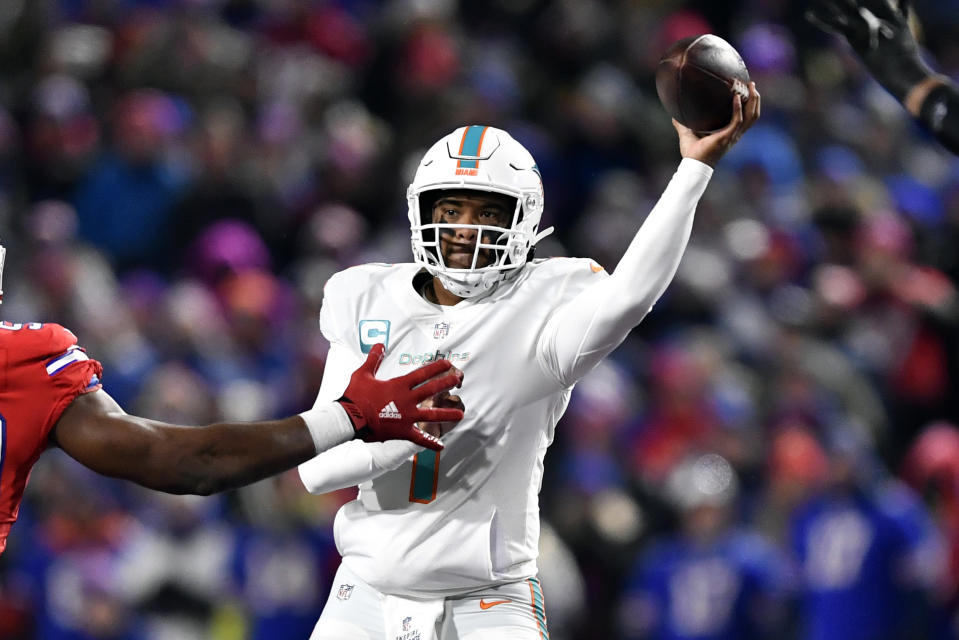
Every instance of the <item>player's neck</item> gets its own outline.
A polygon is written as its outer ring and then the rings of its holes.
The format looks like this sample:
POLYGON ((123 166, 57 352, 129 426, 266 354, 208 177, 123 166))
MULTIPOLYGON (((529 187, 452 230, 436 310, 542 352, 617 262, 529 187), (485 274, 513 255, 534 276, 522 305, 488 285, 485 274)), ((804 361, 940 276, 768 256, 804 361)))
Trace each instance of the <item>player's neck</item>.
POLYGON ((464 299, 451 293, 445 289, 437 277, 431 277, 424 285, 420 291, 420 293, 427 301, 444 306, 452 306, 457 304, 464 299))

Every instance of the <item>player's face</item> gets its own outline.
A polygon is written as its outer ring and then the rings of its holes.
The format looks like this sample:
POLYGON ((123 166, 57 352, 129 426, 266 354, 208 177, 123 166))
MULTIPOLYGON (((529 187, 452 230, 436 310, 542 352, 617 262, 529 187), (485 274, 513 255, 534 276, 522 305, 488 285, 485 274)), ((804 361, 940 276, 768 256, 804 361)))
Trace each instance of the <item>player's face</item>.
MULTIPOLYGON (((432 211, 432 223, 439 223, 506 227, 511 223, 514 212, 514 201, 506 195, 468 191, 452 191, 446 193, 435 202, 432 211)), ((477 240, 477 229, 465 227, 458 228, 444 229, 440 231, 440 249, 446 265, 453 268, 471 268, 477 240)), ((494 250, 484 249, 478 254, 476 267, 488 266, 495 258, 494 250)), ((484 232, 484 243, 495 242, 494 232, 484 232)))

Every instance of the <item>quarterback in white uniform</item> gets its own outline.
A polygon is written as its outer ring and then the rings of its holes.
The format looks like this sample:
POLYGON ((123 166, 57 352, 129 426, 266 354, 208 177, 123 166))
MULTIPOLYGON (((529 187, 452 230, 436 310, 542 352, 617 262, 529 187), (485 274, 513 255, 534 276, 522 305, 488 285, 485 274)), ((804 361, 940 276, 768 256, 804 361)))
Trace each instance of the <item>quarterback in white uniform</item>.
POLYGON ((411 640, 415 639, 548 638, 542 594, 535 573, 540 520, 538 502, 544 456, 576 382, 622 342, 647 313, 673 277, 689 238, 696 206, 712 174, 712 166, 758 117, 760 98, 754 87, 744 105, 735 98, 733 120, 723 130, 701 138, 676 122, 683 161, 612 275, 589 259, 528 260, 537 241, 550 232, 537 230, 544 203, 541 178, 532 156, 503 130, 481 126, 462 127, 437 142, 425 155, 407 192, 415 263, 361 265, 335 274, 326 285, 320 325, 331 346, 317 403, 338 399, 356 365, 375 343, 387 346, 381 375, 395 376, 439 358, 447 358, 466 374, 460 396, 467 409, 464 420, 444 437, 445 449, 439 454, 402 442, 370 444, 356 441, 340 445, 301 465, 299 475, 313 494, 358 485, 360 495, 337 513, 333 533, 343 561, 313 638, 411 640))

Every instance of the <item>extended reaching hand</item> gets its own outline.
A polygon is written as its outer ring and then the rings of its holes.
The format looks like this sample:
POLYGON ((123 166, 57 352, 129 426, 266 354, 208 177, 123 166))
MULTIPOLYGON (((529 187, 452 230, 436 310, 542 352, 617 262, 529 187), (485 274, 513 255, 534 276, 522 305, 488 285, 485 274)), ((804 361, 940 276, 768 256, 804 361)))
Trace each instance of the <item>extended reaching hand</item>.
POLYGON ((881 84, 900 101, 904 100, 910 90, 933 74, 920 58, 918 45, 908 25, 908 10, 905 2, 888 0, 811 0, 805 17, 824 30, 840 36, 853 48, 876 79, 881 84))
POLYGON ((742 136, 756 121, 760 117, 761 99, 754 82, 750 82, 749 96, 744 105, 737 93, 732 95, 733 115, 728 125, 722 129, 706 136, 700 137, 693 131, 673 119, 673 125, 679 136, 680 152, 683 157, 695 159, 714 167, 719 160, 742 136))
POLYGON ((461 402, 457 407, 431 407, 426 401, 462 384, 463 373, 446 360, 437 360, 398 378, 379 380, 374 377, 384 357, 385 349, 381 343, 372 347, 364 364, 354 372, 343 396, 338 401, 346 410, 356 430, 356 437, 368 442, 378 442, 390 439, 405 439, 435 451, 443 450, 443 446, 435 436, 416 427, 416 422, 447 423, 460 421, 464 415, 461 402))

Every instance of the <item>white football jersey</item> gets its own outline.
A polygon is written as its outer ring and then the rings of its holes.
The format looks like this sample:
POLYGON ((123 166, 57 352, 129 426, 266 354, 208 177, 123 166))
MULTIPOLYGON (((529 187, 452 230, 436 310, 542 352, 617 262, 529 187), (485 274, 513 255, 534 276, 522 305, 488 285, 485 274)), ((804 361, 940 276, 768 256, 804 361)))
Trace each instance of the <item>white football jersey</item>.
POLYGON ((710 166, 685 158, 611 276, 589 259, 556 258, 534 261, 482 298, 465 299, 450 308, 430 304, 413 287, 416 264, 370 264, 343 270, 328 281, 321 313, 321 328, 331 346, 317 403, 336 401, 373 343, 386 343, 386 355, 377 376, 382 379, 402 375, 435 358, 447 358, 464 372, 463 388, 457 391, 465 405, 465 418, 442 439, 446 447, 439 455, 404 442, 366 443, 352 441, 328 450, 300 467, 300 475, 309 491, 318 493, 359 483, 359 497, 339 510, 333 527, 337 546, 348 568, 382 593, 426 598, 460 594, 534 576, 539 532, 539 498, 544 456, 576 381, 613 350, 643 318, 672 279, 689 238, 695 207, 712 173, 710 166))
POLYGON ((555 424, 566 409, 572 387, 561 382, 543 341, 549 320, 585 288, 607 277, 606 272, 590 260, 557 258, 530 263, 513 281, 501 285, 488 296, 446 308, 426 302, 413 287, 413 277, 420 267, 412 264, 358 266, 336 274, 326 286, 320 325, 335 349, 346 348, 354 357, 339 373, 325 372, 340 379, 340 392, 370 346, 381 341, 388 347, 378 378, 399 376, 436 358, 447 358, 464 372, 464 385, 458 392, 466 407, 466 417, 444 439, 445 448, 439 455, 425 450, 397 468, 361 485, 358 499, 340 509, 334 527, 337 546, 349 568, 382 592, 431 595, 460 593, 534 575, 539 531, 538 499, 545 451, 552 441, 555 424))

